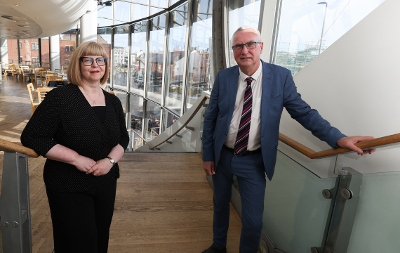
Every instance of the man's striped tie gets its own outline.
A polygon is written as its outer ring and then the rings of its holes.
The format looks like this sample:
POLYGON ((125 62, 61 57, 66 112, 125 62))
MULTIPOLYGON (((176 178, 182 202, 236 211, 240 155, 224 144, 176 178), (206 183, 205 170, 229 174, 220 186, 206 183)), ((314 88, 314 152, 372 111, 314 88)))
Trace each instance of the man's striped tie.
POLYGON ((251 83, 253 79, 249 76, 247 79, 246 77, 247 85, 245 92, 244 100, 243 109, 240 122, 238 131, 235 144, 234 147, 235 155, 240 156, 244 154, 247 150, 250 127, 252 108, 252 94, 251 83))

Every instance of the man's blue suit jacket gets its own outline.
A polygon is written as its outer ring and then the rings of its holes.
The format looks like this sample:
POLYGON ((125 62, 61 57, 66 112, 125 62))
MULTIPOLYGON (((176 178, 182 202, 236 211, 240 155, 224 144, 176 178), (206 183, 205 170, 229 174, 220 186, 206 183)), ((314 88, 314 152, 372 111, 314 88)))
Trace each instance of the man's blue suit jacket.
MULTIPOLYGON (((267 177, 271 180, 273 176, 274 172, 279 134, 279 127, 281 115, 284 106, 292 118, 299 122, 302 126, 309 130, 317 137, 326 142, 333 147, 340 138, 345 137, 339 130, 331 126, 329 122, 322 118, 318 112, 310 107, 301 97, 297 90, 290 71, 288 69, 261 61, 263 65, 262 88, 262 94, 260 115, 261 119, 261 129, 260 133, 262 156, 267 177)), ((239 74, 239 67, 235 66, 218 72, 213 87, 207 112, 204 120, 203 133, 203 161, 214 161, 215 168, 217 168, 222 148, 227 136, 235 104, 239 74)))

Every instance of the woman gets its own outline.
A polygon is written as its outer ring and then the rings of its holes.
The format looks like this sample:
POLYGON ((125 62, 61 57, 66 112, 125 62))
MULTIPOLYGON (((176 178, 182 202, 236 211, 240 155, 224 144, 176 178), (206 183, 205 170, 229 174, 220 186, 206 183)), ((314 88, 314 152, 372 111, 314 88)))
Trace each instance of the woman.
POLYGON ((71 83, 62 87, 56 88, 47 94, 45 99, 39 106, 26 126, 21 136, 21 141, 23 145, 33 149, 39 154, 47 158, 44 168, 44 180, 50 208, 53 226, 54 248, 56 253, 70 252, 99 253, 107 252, 110 226, 113 214, 116 189, 116 181, 119 176, 118 162, 124 153, 129 141, 122 107, 118 98, 102 90, 99 85, 105 83, 109 74, 107 55, 103 47, 94 42, 85 42, 78 47, 71 58, 67 73, 68 79, 71 83))

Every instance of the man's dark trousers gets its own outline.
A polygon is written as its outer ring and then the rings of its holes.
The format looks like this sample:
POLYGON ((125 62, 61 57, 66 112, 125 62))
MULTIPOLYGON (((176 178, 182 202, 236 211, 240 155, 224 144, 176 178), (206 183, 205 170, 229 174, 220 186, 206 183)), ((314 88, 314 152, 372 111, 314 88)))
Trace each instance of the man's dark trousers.
POLYGON ((213 198, 214 204, 213 239, 216 246, 221 249, 225 247, 227 242, 227 233, 229 225, 230 203, 232 193, 233 175, 236 175, 238 182, 240 193, 242 208, 242 227, 239 253, 256 253, 258 249, 262 227, 262 217, 264 209, 264 200, 266 181, 263 161, 261 153, 253 154, 240 157, 234 156, 232 152, 228 151, 226 148, 222 148, 220 161, 215 171, 216 173, 212 176, 213 180, 214 194, 213 198))

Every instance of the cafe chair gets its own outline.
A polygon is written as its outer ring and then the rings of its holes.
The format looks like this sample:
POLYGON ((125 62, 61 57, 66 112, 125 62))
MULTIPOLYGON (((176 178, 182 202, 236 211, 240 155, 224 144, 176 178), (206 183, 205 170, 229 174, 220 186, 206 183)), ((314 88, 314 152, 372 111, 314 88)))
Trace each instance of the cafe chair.
POLYGON ((27 77, 29 82, 30 80, 31 82, 32 77, 33 79, 34 74, 29 67, 30 66, 21 66, 22 76, 23 81, 25 81, 27 77))
POLYGON ((41 79, 40 86, 43 87, 43 86, 44 81, 45 83, 46 75, 48 71, 44 69, 43 69, 39 71, 40 75, 40 81, 41 79))
POLYGON ((40 103, 44 100, 47 93, 53 89, 54 88, 43 88, 41 87, 37 89, 38 93, 38 95, 39 103, 40 103))
POLYGON ((55 76, 58 77, 58 74, 54 72, 48 71, 47 72, 45 75, 45 85, 47 86, 49 82, 51 77, 55 76))
POLYGON ((30 98, 31 104, 31 110, 32 110, 31 114, 32 116, 37 107, 40 103, 41 102, 35 102, 36 96, 35 90, 33 85, 34 84, 31 83, 27 84, 27 86, 30 98))
POLYGON ((37 86, 37 80, 40 79, 40 70, 43 70, 43 68, 35 68, 34 70, 34 74, 33 81, 37 86))

